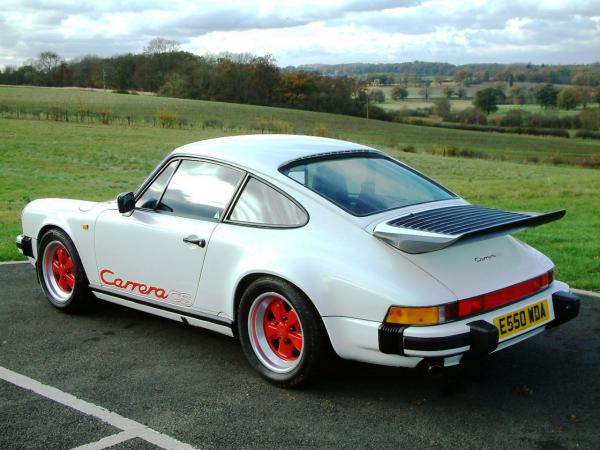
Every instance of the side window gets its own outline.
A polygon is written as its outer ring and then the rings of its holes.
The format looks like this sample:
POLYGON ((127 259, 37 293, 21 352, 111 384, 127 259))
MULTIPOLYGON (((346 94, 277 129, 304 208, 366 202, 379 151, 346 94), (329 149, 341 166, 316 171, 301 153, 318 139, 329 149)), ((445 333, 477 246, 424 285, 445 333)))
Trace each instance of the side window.
POLYGON ((159 201, 164 189, 175 169, 180 161, 172 161, 151 184, 140 198, 136 201, 136 207, 146 209, 154 209, 159 201))
POLYGON ((230 216, 230 220, 236 222, 250 223, 259 225, 282 226, 300 226, 305 224, 308 219, 306 213, 288 198, 269 186, 253 178, 251 178, 245 187, 236 204, 230 216))
POLYGON ((213 221, 218 221, 225 207, 230 200, 243 176, 242 172, 228 167, 207 162, 184 160, 171 179, 163 196, 156 210, 168 212, 178 216, 213 221))

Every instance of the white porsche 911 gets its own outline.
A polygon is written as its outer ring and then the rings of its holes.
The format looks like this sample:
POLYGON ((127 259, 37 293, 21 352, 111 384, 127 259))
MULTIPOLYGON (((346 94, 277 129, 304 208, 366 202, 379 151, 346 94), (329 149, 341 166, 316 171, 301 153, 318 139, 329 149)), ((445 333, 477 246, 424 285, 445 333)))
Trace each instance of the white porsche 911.
POLYGON ((508 234, 561 218, 564 210, 545 214, 509 212, 472 205, 439 184, 384 153, 362 145, 325 138, 277 135, 257 135, 212 139, 179 147, 163 160, 136 192, 119 195, 116 201, 96 202, 45 198, 29 203, 23 211, 23 234, 17 237, 17 247, 35 266, 42 289, 52 305, 62 310, 77 310, 94 297, 232 336, 238 335, 248 361, 263 377, 281 386, 294 386, 314 377, 331 362, 332 350, 343 358, 391 366, 440 368, 505 348, 577 316, 580 302, 565 283, 553 279, 553 264, 546 256, 508 234))

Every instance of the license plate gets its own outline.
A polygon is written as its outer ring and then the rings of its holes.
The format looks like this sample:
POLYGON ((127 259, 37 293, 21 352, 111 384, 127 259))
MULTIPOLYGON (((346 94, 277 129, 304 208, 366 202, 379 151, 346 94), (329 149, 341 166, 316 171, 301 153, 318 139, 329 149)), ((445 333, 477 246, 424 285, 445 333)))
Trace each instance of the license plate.
POLYGON ((550 320, 550 316, 549 307, 547 299, 543 300, 525 307, 494 318, 493 322, 499 331, 499 339, 505 338, 541 324, 550 320))

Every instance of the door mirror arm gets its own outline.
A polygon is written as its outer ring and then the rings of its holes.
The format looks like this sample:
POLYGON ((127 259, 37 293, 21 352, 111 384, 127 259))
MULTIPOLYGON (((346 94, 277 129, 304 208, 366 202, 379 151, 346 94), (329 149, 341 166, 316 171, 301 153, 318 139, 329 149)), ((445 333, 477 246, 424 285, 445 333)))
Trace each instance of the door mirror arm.
POLYGON ((133 192, 128 192, 126 193, 122 193, 118 195, 117 199, 117 203, 118 209, 121 214, 131 215, 135 207, 135 197, 133 192))

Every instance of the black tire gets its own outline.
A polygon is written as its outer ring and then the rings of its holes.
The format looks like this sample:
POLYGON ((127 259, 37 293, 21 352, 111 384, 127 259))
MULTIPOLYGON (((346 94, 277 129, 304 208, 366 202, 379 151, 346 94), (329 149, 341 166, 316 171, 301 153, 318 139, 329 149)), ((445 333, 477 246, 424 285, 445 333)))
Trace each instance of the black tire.
POLYGON ((42 290, 50 303, 58 309, 67 312, 78 312, 84 310, 89 305, 91 297, 88 280, 79 256, 74 244, 66 233, 59 229, 51 229, 45 233, 39 241, 36 268, 42 290), (52 259, 58 263, 59 272, 55 273, 52 259), (66 251, 63 265, 60 257, 65 255, 66 251))
MULTIPOLYGON (((264 378, 277 386, 287 388, 296 387, 316 379, 323 374, 334 353, 322 321, 314 307, 306 297, 290 283, 275 277, 263 277, 253 282, 244 292, 238 307, 237 323, 239 336, 243 351, 251 366, 264 378), (289 337, 294 333, 294 342, 297 342, 297 332, 301 334, 301 353, 287 338, 286 350, 293 346, 289 361, 279 356, 283 337, 268 339, 266 335, 266 325, 263 325, 263 334, 262 339, 257 335, 261 333, 261 325, 269 318, 271 305, 278 300, 282 300, 287 310, 283 318, 287 324, 291 324, 292 311, 296 314, 300 323, 297 327, 290 326, 289 337), (273 346, 278 344, 278 350, 273 346), (261 313, 261 309, 267 311, 261 313)), ((284 322, 280 321, 281 326, 285 327, 284 322)))

